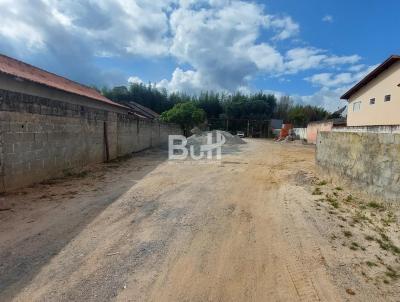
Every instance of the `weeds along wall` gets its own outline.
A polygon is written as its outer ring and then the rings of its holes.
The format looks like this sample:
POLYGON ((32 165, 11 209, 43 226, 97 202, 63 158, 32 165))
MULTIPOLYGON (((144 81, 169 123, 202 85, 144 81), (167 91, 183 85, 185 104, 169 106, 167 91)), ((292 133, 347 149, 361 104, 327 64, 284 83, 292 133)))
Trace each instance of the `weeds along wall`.
POLYGON ((319 172, 322 176, 329 178, 335 182, 340 183, 344 182, 353 187, 383 200, 396 202, 400 201, 400 134, 389 133, 345 132, 319 132, 317 140, 316 159, 319 172))
POLYGON ((81 169, 89 164, 98 163, 162 144, 167 143, 169 134, 181 134, 180 128, 173 124, 166 124, 156 121, 138 119, 130 115, 78 105, 20 93, 0 90, 0 193, 43 181, 49 179, 62 176, 70 172, 81 169))

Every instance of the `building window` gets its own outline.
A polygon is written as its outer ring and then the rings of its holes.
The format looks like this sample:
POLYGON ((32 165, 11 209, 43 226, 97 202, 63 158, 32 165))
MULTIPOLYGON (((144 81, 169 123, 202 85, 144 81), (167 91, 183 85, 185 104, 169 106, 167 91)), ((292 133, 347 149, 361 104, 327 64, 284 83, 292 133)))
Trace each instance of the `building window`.
POLYGON ((354 102, 353 105, 353 112, 356 112, 361 110, 361 101, 357 101, 359 102, 354 102))
POLYGON ((375 103, 375 98, 371 98, 373 99, 370 99, 370 105, 374 105, 375 103))
POLYGON ((386 95, 384 101, 387 102, 391 101, 391 95, 386 95))

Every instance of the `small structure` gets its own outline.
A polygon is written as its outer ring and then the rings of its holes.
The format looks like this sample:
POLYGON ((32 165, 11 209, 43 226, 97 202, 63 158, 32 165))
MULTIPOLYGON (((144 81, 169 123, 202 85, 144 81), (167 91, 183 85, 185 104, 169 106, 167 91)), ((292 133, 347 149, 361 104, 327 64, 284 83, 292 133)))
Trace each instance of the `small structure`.
POLYGON ((314 122, 309 123, 307 126, 307 142, 311 144, 316 144, 317 140, 317 137, 319 132, 324 131, 330 132, 335 127, 341 127, 346 126, 346 119, 344 118, 340 118, 336 119, 333 119, 314 122))
POLYGON ((145 118, 153 120, 153 119, 157 119, 161 116, 160 115, 149 108, 148 108, 133 101, 130 101, 124 104, 129 107, 132 111, 134 115, 140 118, 145 118))
POLYGON ((347 126, 351 127, 368 126, 385 126, 400 125, 400 55, 392 55, 342 96, 341 99, 348 100, 347 126))

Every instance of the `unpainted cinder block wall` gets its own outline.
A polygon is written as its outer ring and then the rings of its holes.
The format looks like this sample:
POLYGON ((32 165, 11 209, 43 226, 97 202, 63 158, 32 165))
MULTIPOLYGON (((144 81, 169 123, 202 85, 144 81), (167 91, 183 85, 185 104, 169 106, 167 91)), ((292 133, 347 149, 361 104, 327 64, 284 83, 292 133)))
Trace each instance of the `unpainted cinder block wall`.
POLYGON ((0 90, 0 192, 8 191, 53 178, 63 176, 68 172, 81 169, 90 164, 106 161, 106 155, 105 132, 108 141, 109 159, 113 159, 130 153, 140 151, 160 144, 167 141, 169 134, 181 134, 181 130, 177 125, 165 124, 155 121, 138 119, 133 116, 105 110, 101 110, 14 92, 0 90))
POLYGON ((331 179, 337 183, 345 183, 357 189, 372 195, 377 198, 388 201, 400 201, 400 134, 386 133, 374 133, 326 132, 319 132, 317 140, 316 153, 316 160, 320 174, 331 179))

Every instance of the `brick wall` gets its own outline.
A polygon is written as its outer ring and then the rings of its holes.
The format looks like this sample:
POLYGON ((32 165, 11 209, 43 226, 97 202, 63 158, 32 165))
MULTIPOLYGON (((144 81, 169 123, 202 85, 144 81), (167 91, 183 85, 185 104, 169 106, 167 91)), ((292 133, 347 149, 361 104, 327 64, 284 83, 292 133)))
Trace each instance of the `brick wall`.
POLYGON ((109 159, 111 159, 158 145, 167 141, 168 134, 180 134, 181 130, 175 125, 159 123, 159 121, 141 120, 129 115, 92 108, 4 90, 0 90, 0 192, 14 189, 52 178, 62 176, 67 172, 82 168, 89 164, 102 162, 106 159, 105 136, 105 128, 108 140, 109 159))

